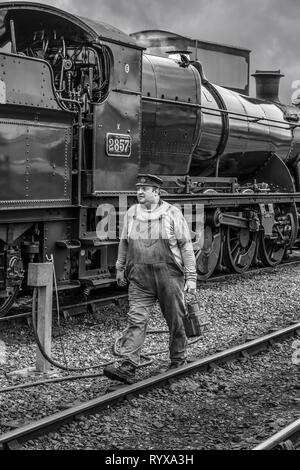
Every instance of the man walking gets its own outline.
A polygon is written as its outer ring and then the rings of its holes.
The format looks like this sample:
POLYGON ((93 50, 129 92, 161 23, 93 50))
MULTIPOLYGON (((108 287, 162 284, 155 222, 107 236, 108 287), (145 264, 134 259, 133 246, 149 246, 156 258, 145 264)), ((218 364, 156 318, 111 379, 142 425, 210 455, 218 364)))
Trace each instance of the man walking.
POLYGON ((128 325, 121 339, 121 353, 123 360, 119 366, 107 366, 104 370, 104 375, 112 379, 122 381, 126 383, 133 383, 135 376, 135 370, 139 363, 141 348, 145 340, 146 330, 150 312, 157 300, 168 325, 170 335, 169 346, 171 364, 170 369, 175 368, 185 363, 187 343, 183 322, 183 318, 185 314, 184 290, 192 293, 196 291, 196 263, 188 226, 180 209, 160 199, 160 191, 163 181, 155 175, 138 175, 137 185, 137 195, 138 203, 130 208, 125 215, 123 229, 120 241, 116 266, 117 272, 116 278, 118 286, 126 286, 125 272, 129 282, 128 296, 129 302, 128 325))

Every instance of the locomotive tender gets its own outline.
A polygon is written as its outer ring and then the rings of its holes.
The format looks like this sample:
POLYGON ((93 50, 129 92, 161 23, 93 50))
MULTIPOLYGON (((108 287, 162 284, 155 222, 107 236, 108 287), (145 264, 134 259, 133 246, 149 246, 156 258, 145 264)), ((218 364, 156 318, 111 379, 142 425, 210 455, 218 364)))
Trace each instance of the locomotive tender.
POLYGON ((49 6, 26 2, 9 2, 0 4, 0 181, 0 316, 6 314, 22 286, 26 285, 26 273, 29 262, 43 262, 53 255, 59 289, 106 287, 113 282, 118 238, 98 239, 96 230, 99 219, 97 209, 100 204, 112 204, 118 213, 119 195, 127 196, 129 203, 134 201, 134 187, 137 173, 154 173, 164 179, 164 198, 174 204, 203 204, 205 209, 204 246, 195 245, 199 279, 207 279, 215 269, 225 268, 242 273, 254 262, 272 266, 281 262, 288 248, 292 247, 297 239, 300 174, 299 154, 300 150, 299 112, 297 108, 281 104, 276 95, 261 99, 250 97, 210 83, 206 78, 200 62, 192 61, 183 53, 168 57, 150 55, 131 37, 108 25, 79 17, 49 6))

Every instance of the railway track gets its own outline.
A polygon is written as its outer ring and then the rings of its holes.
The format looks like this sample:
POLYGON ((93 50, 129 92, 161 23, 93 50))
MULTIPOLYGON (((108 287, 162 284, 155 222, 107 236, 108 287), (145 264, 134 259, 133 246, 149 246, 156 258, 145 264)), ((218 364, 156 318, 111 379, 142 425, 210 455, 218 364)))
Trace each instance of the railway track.
MULTIPOLYGON (((126 292, 120 292, 111 290, 103 294, 103 297, 73 304, 61 305, 60 309, 64 317, 85 313, 89 307, 92 312, 96 312, 99 307, 112 302, 117 302, 120 300, 126 300, 128 296, 126 292)), ((246 277, 260 273, 274 272, 274 270, 288 265, 295 265, 300 264, 300 256, 294 256, 274 267, 258 267, 250 269, 241 274, 242 273, 227 273, 215 275, 204 281, 199 281, 199 286, 204 283, 220 282, 237 278, 241 276, 246 277)), ((9 321, 21 319, 31 319, 31 311, 30 311, 19 314, 14 314, 0 318, 0 324, 9 321)), ((52 312, 56 312, 56 308, 54 307, 52 312)))
POLYGON ((122 385, 117 390, 105 394, 97 398, 52 415, 1 435, 0 438, 0 449, 14 449, 18 447, 20 443, 45 434, 64 425, 81 416, 95 413, 129 396, 133 396, 139 394, 156 387, 160 387, 170 380, 177 379, 195 372, 207 371, 213 368, 217 365, 237 359, 249 356, 270 348, 276 342, 288 337, 300 334, 300 322, 297 323, 246 343, 239 345, 187 364, 176 369, 154 376, 131 385, 122 385))
MULTIPOLYGON (((65 318, 66 317, 82 313, 90 306, 93 312, 97 311, 97 308, 104 305, 112 302, 116 302, 120 300, 124 300, 128 297, 127 293, 123 293, 117 292, 113 293, 109 292, 109 293, 100 298, 72 304, 64 305, 60 305, 60 310, 65 318)), ((0 324, 9 321, 20 319, 27 319, 31 317, 31 312, 28 311, 21 314, 11 315, 1 318, 0 319, 0 324)), ((57 312, 57 310, 54 306, 53 313, 57 312)))
POLYGON ((260 444, 251 450, 293 450, 300 447, 300 419, 296 420, 260 444))

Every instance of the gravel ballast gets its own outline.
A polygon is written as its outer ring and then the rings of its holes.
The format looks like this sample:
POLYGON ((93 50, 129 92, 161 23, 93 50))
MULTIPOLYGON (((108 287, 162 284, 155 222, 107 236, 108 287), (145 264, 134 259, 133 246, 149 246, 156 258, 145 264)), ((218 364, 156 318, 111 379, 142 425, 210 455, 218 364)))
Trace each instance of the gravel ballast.
POLYGON ((190 377, 175 381, 167 387, 146 393, 95 415, 86 417, 61 428, 57 432, 27 443, 25 449, 129 449, 160 449, 246 450, 250 449, 291 422, 300 417, 300 366, 292 363, 293 341, 287 340, 276 345, 271 352, 259 354, 258 356, 216 368, 210 373, 197 373, 190 377))
MULTIPOLYGON (((189 347, 189 359, 198 358, 246 341, 280 328, 300 319, 299 310, 300 301, 299 282, 300 278, 299 273, 300 265, 279 267, 270 273, 261 273, 242 276, 218 283, 212 282, 201 285, 199 295, 209 323, 207 331, 199 341, 189 347)), ((61 342, 64 346, 65 356, 69 365, 82 367, 113 360, 112 347, 115 337, 126 325, 126 303, 120 307, 112 306, 104 307, 99 314, 76 317, 62 323, 62 337, 57 336, 58 330, 54 325, 53 356, 57 362, 65 363, 61 348, 61 342)), ((77 403, 95 398, 109 389, 110 383, 105 377, 87 379, 41 386, 0 394, 0 407, 1 411, 0 432, 2 433, 33 420, 43 417, 77 403)), ((6 376, 12 371, 34 366, 36 348, 30 328, 16 323, 13 327, 0 325, 0 337, 5 353, 1 358, 0 389, 41 378, 38 377, 6 376)), ((168 333, 159 334, 155 333, 147 336, 143 351, 146 355, 155 350, 168 350, 168 333)), ((154 373, 163 365, 168 363, 168 353, 164 352, 155 356, 151 356, 154 360, 151 365, 138 369, 138 380, 154 373)), ((151 317, 149 328, 155 330, 166 329, 166 325, 157 307, 151 317)), ((72 374, 55 369, 55 374, 59 377, 72 374)), ((94 368, 85 373, 97 373, 94 368)), ((139 420, 136 416, 136 426, 139 420)))

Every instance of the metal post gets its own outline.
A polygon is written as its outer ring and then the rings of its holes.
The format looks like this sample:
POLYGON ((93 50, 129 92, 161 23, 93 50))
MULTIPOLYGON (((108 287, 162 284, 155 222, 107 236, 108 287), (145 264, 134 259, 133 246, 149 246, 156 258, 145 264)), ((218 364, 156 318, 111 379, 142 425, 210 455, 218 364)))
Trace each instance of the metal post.
MULTIPOLYGON (((53 263, 30 263, 28 269, 28 285, 36 287, 38 291, 37 325, 37 331, 39 339, 44 350, 48 356, 51 356, 52 319, 52 306, 53 284, 53 263)), ((37 346, 36 361, 36 371, 43 373, 49 372, 51 365, 43 356, 38 347, 37 346)))

